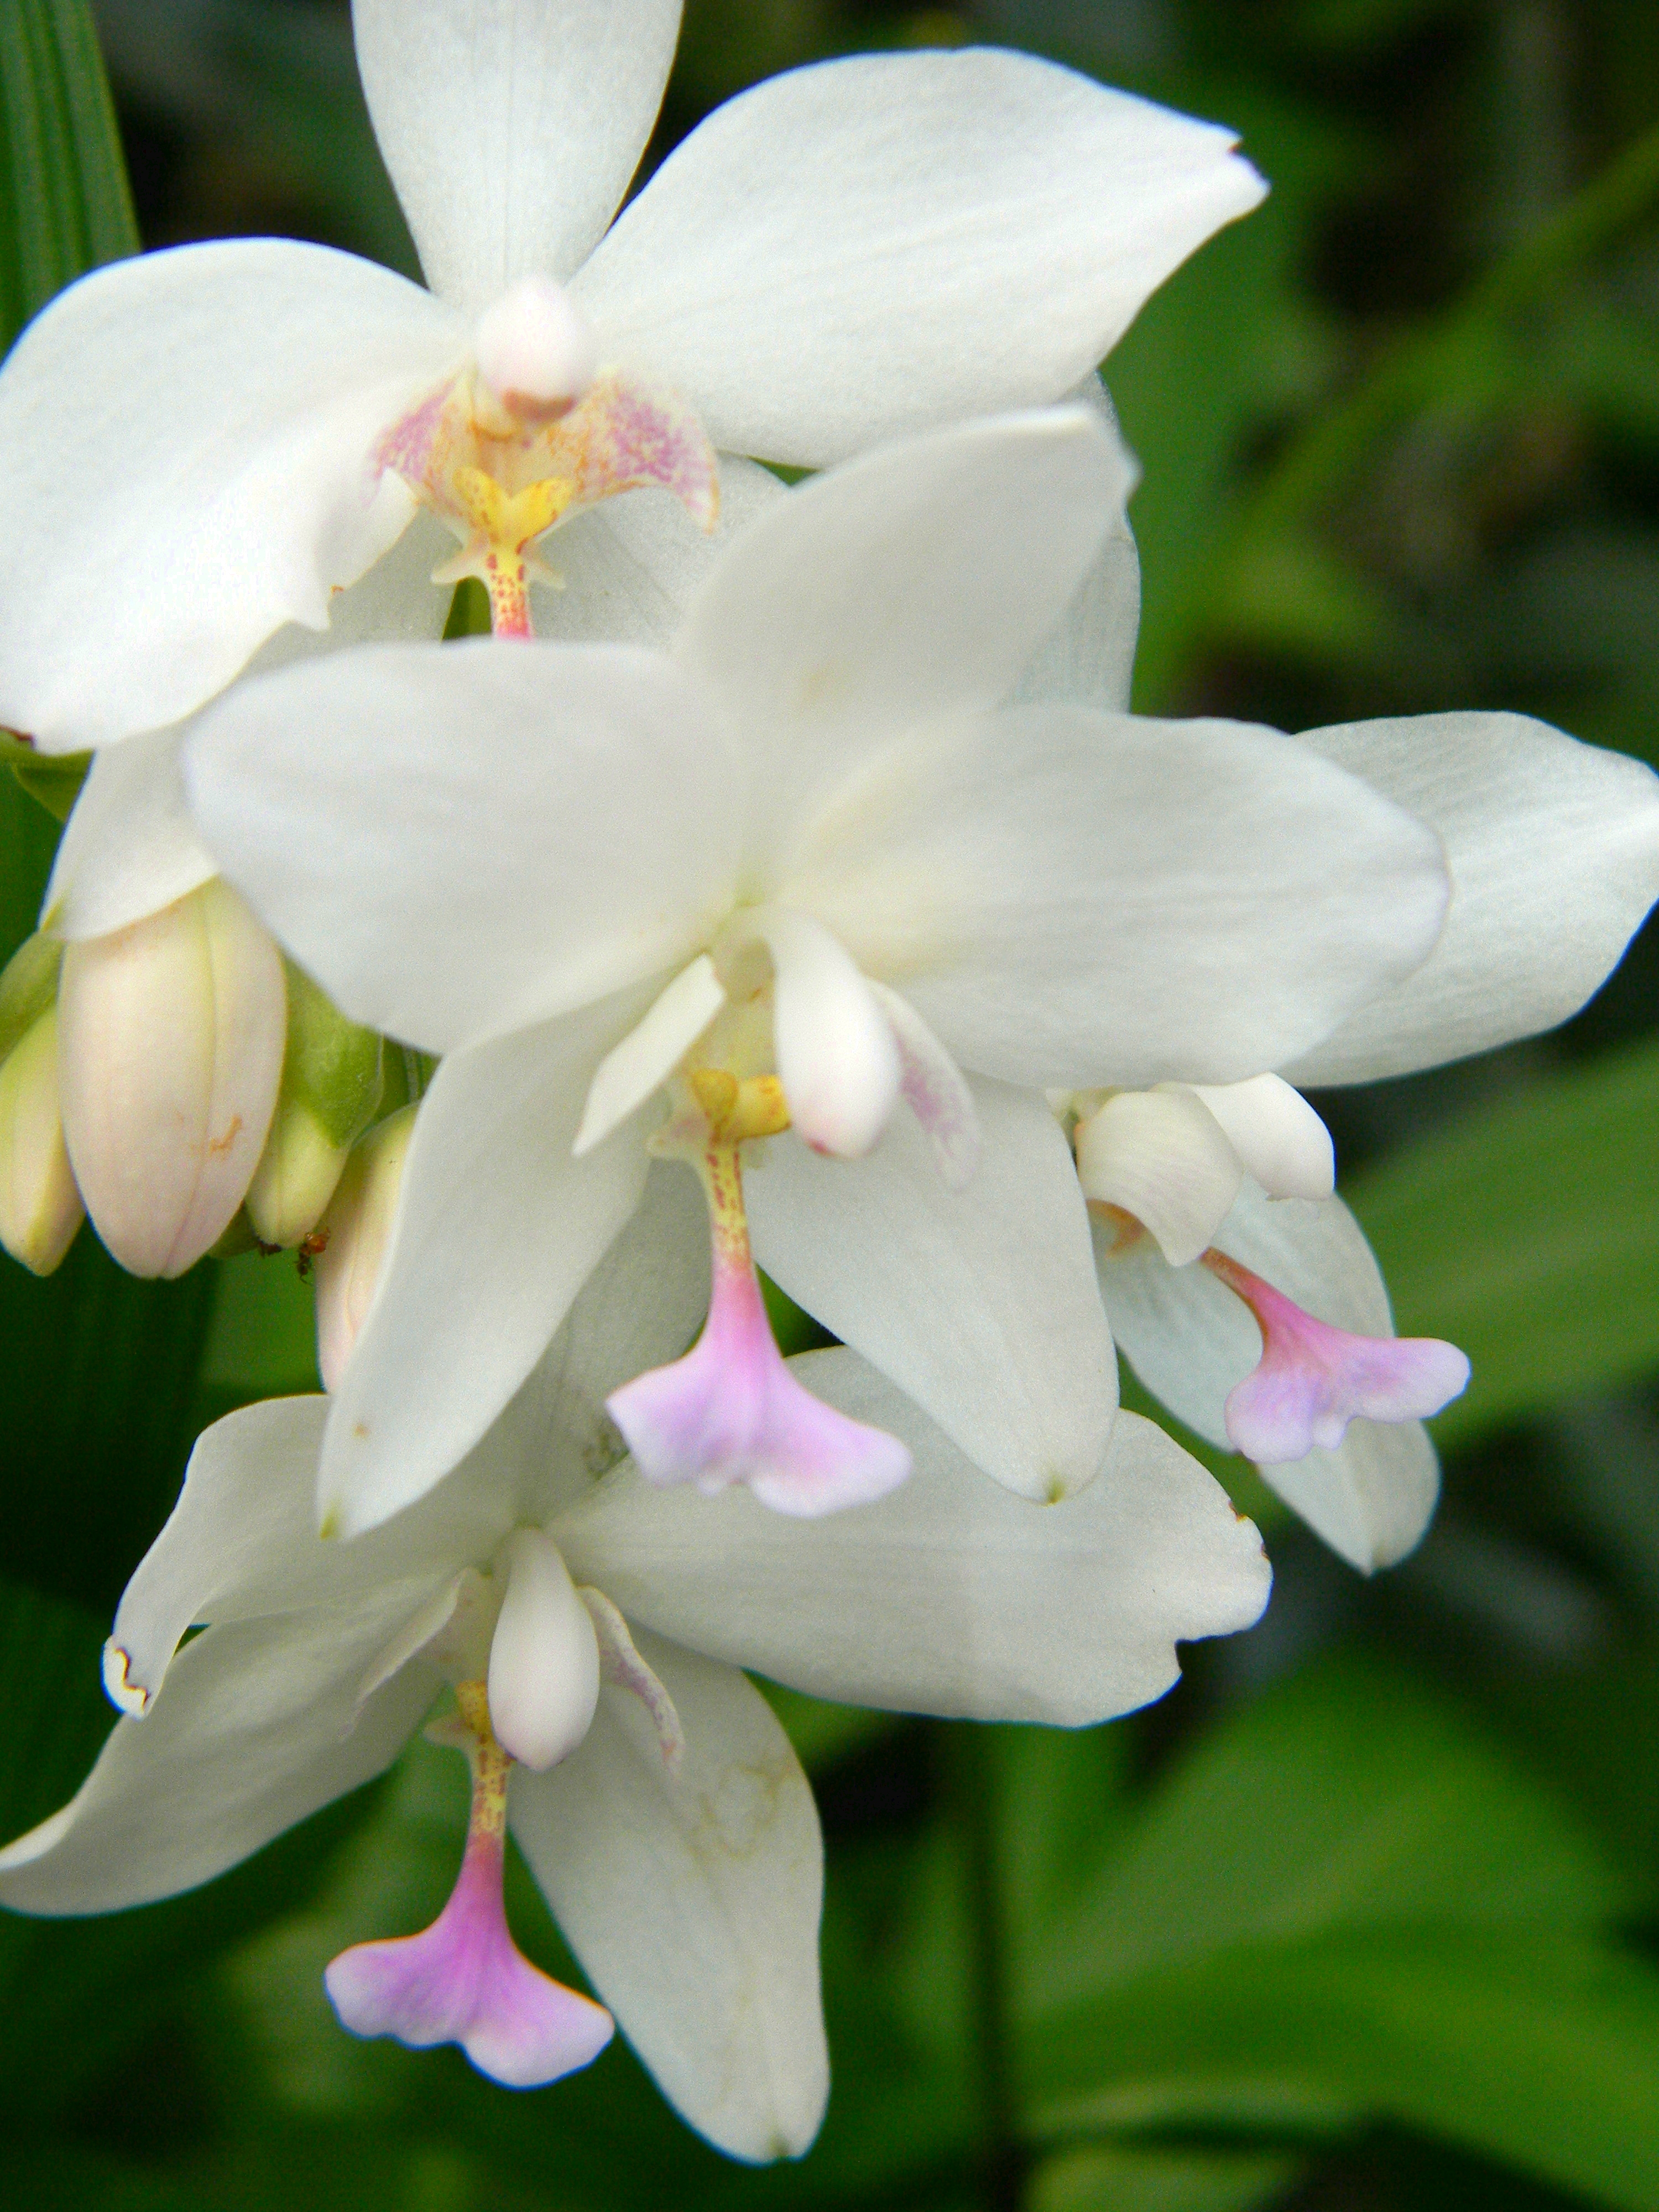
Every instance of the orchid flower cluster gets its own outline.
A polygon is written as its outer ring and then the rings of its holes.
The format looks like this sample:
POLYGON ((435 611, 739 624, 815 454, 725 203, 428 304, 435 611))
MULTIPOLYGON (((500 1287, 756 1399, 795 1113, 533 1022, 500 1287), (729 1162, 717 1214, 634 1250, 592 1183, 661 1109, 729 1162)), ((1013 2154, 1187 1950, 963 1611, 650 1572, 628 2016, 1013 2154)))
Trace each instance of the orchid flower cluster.
POLYGON ((0 980, 0 1235, 37 1272, 58 1265, 83 1218, 135 1273, 162 1276, 254 1241, 314 1259, 323 1395, 248 1407, 201 1437, 174 1514, 126 1589, 105 1659, 120 1722, 78 1796, 0 1855, 0 1901, 25 1912, 107 1911, 201 1883, 391 1762, 418 1727, 468 1759, 471 1811, 454 1895, 423 1934, 376 1932, 329 1967, 326 1990, 348 2029, 461 2047, 501 2082, 539 2085, 592 2061, 619 2021, 672 2101, 715 2143, 748 2160, 804 2150, 828 2094, 816 1951, 823 1856, 810 1787, 748 1668, 811 1693, 896 1710, 1085 1725, 1167 1690, 1179 1641, 1247 1627, 1268 1595, 1260 1540, 1209 1474, 1155 1424, 1119 1407, 1117 1354, 1197 1434, 1242 1454, 1346 1559, 1368 1571, 1408 1552, 1433 1510, 1437 1466, 1424 1424, 1468 1379, 1454 1346, 1400 1339, 1306 1086, 1366 1082, 1548 1028, 1583 1003, 1659 893, 1659 784, 1647 769, 1512 714, 1453 714, 1304 732, 1127 712, 1139 581, 1126 511, 1135 476, 1094 370, 1155 286, 1265 189, 1224 133, 1011 52, 917 52, 835 62, 769 81, 713 114, 621 211, 673 57, 678 0, 356 0, 357 50, 375 126, 432 289, 317 246, 241 240, 145 255, 83 279, 37 319, 0 374, 0 719, 43 754, 91 755, 34 936, 0 980), (550 1981, 514 1948, 501 1899, 509 1829, 602 2002, 550 1981), (786 1362, 769 1325, 761 1271, 837 1341, 786 1362), (483 585, 493 634, 441 641, 461 580, 483 585))

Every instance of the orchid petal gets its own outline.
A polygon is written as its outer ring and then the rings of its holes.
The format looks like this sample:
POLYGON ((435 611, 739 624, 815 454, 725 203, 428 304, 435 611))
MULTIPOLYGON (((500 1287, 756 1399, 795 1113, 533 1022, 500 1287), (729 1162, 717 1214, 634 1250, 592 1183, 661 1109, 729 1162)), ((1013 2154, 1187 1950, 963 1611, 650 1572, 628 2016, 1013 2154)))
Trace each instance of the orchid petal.
MULTIPOLYGON (((1141 599, 1138 551, 1127 514, 1115 507, 1106 538, 1059 624, 1037 647, 1011 696, 1015 703, 1044 704, 1057 702, 1085 705, 1108 714, 1128 714, 1141 599)), ((1117 416, 1099 375, 1094 374, 1070 397, 1095 412, 1114 440, 1118 436, 1117 416)))
POLYGON ((349 255, 288 240, 232 240, 155 252, 102 268, 60 295, 22 336, 0 375, 0 442, 10 457, 0 497, 0 720, 51 751, 76 751, 178 721, 220 690, 284 622, 325 627, 331 588, 350 584, 398 538, 413 512, 408 490, 392 477, 374 482, 368 459, 378 432, 459 362, 465 332, 451 313, 406 280, 349 255))
POLYGON ((112 934, 162 910, 216 875, 216 865, 200 843, 190 818, 180 771, 181 729, 171 728, 151 732, 98 752, 65 825, 42 907, 42 925, 70 941, 112 934))
POLYGON ((869 780, 860 818, 842 818, 775 888, 775 897, 815 914, 868 973, 896 982, 963 1066, 1021 1084, 1067 1088, 1239 1080, 1273 1066, 1413 970, 1433 946, 1449 892, 1437 836, 1364 784, 1273 731, 1220 722, 1164 722, 1048 706, 976 719, 895 750, 884 776, 869 780))
POLYGON ((1238 1194, 1243 1178, 1236 1155, 1214 1119, 1191 1091, 1180 1085, 1148 1091, 1118 1092, 1077 1127, 1076 1144, 1079 1178, 1086 1199, 1116 1206, 1133 1215, 1152 1233, 1170 1265, 1180 1267, 1195 1260, 1205 1250, 1238 1194))
POLYGON ((748 908, 720 941, 723 959, 740 955, 744 944, 759 939, 769 951, 774 969, 773 1031, 778 1072, 795 1130, 812 1151, 845 1158, 860 1158, 875 1146, 898 1099, 902 1068, 893 1029, 863 976, 833 937, 809 916, 775 908, 748 908))
POLYGON ((1079 1498, 1036 1508, 988 1484, 941 1431, 855 1355, 839 1348, 791 1361, 806 1387, 848 1414, 901 1433, 915 1457, 909 1483, 885 1499, 820 1522, 786 1524, 741 1495, 702 1501, 681 1493, 647 1494, 635 1471, 623 1467, 567 1514, 557 1533, 578 1570, 605 1585, 636 1622, 818 1696, 902 1711, 1081 1725, 1122 1714, 1162 1694, 1177 1678, 1176 1641, 1248 1627, 1266 1602, 1270 1577, 1255 1528, 1237 1516, 1220 1486, 1152 1423, 1121 1413, 1100 1479, 1079 1498))
POLYGON ((1213 230, 1256 205, 1265 189, 1224 132, 1016 52, 981 50, 853 58, 773 77, 718 109, 671 156, 618 220, 574 284, 608 352, 654 370, 687 395, 720 447, 812 468, 947 420, 1058 399, 1097 365, 1157 286, 1213 230))
POLYGON ((902 1095, 928 1137, 940 1173, 950 1189, 964 1189, 978 1167, 981 1139, 971 1087, 937 1037, 899 994, 878 982, 867 985, 890 1025, 899 1051, 902 1095))
POLYGON ((657 117, 678 32, 681 0, 353 0, 358 61, 377 137, 434 291, 475 313, 526 276, 568 276, 599 238, 622 199, 657 117))
POLYGON ((641 1634, 640 1653, 664 1686, 684 1726, 684 1756, 672 1766, 664 1761, 656 1723, 632 1692, 606 1685, 588 1738, 563 1764, 544 1775, 515 1776, 509 1823, 574 1952, 665 2094, 690 2123, 729 2154, 756 2161, 801 2153, 817 2133, 829 2087, 817 1957, 822 1886, 822 1845, 811 1790, 786 1737, 765 1702, 738 1670, 641 1634))
POLYGON ((630 1121, 580 1161, 570 1148, 594 1060, 641 1010, 638 994, 446 1058, 421 1104, 379 1289, 337 1390, 319 1482, 319 1510, 347 1534, 372 1527, 420 1497, 476 1443, 534 1367, 588 1275, 641 1200, 648 1164, 641 1128, 630 1121))
POLYGON ((601 1060, 589 1087, 572 1150, 579 1158, 604 1139, 657 1091, 726 1003, 726 994, 708 956, 702 953, 664 988, 636 1025, 601 1060))
POLYGON ((209 848, 299 961, 353 1018, 430 1049, 447 1053, 585 1005, 691 957, 730 899, 734 836, 723 746, 693 686, 659 656, 624 646, 560 647, 481 638, 446 645, 368 647, 241 684, 202 717, 185 750, 185 776, 194 814, 209 848))
POLYGON ((1329 1133, 1316 1111, 1295 1090, 1274 1075, 1266 1074, 1226 1086, 1192 1086, 1195 1095, 1219 1126, 1245 1171, 1273 1197, 1320 1200, 1331 1196, 1334 1188, 1334 1152, 1329 1133))
MULTIPOLYGON (((1119 1344, 1145 1385, 1200 1437, 1230 1449, 1225 1413, 1227 1394, 1254 1370, 1262 1353, 1260 1329, 1246 1305, 1203 1267, 1170 1268, 1147 1237, 1114 1245, 1112 1232, 1103 1228, 1097 1235, 1101 1290, 1119 1344)), ((1418 1424, 1382 1426, 1356 1420, 1337 1449, 1316 1448, 1291 1465, 1263 1468, 1264 1479, 1349 1562, 1366 1573, 1403 1558, 1423 1536, 1438 1494, 1438 1469, 1432 1446, 1418 1424)), ((1385 1337, 1392 1328, 1386 1290, 1363 1235, 1342 1201, 1273 1200, 1248 1186, 1217 1237, 1218 1245, 1310 1310, 1359 1334, 1385 1337)))
POLYGON ((1534 720, 1513 714, 1461 713, 1383 720, 1312 731, 1298 741, 1360 776, 1432 825, 1445 842, 1455 890, 1444 933, 1423 967, 1384 997, 1354 1012, 1334 1034, 1285 1071, 1302 1085, 1366 1081, 1436 1064, 1553 1027, 1577 1011, 1607 977, 1659 893, 1659 780, 1643 762, 1577 741, 1534 720))
POLYGON ((782 1288, 830 1330, 878 1365, 996 1480, 1038 1500, 1066 1496, 1091 1481, 1103 1462, 1116 1401, 1116 1364, 1095 1282, 1084 1206, 1066 1141, 1043 1100, 989 1082, 971 1085, 984 1139, 980 1168, 965 1190, 951 1192, 939 1176, 926 1134, 908 1115, 896 1115, 874 1154, 855 1164, 819 1158, 788 1135, 769 1140, 745 1176, 745 1193, 757 1260, 782 1288))
POLYGON ((779 865, 822 809, 858 805, 860 776, 909 723, 1000 703, 1070 604, 1132 482, 1130 465, 1114 437, 1086 408, 1077 407, 962 426, 871 455, 795 491, 744 531, 692 604, 675 655, 719 696, 742 737, 757 815, 750 836, 758 861, 779 865))

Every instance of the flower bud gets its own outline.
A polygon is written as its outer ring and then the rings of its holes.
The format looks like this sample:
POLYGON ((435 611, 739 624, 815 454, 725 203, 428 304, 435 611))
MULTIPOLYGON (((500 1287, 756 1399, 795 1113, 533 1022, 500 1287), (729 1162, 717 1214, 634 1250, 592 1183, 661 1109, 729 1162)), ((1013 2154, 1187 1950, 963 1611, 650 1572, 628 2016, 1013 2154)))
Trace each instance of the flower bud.
POLYGON ((269 1139, 246 1194, 246 1212, 253 1232, 264 1244, 286 1247, 300 1244, 315 1228, 335 1191, 351 1148, 379 1107, 382 1088, 382 1041, 376 1034, 347 1020, 311 978, 287 963, 287 1037, 281 1085, 269 1139))
POLYGON ((0 1067, 0 1242, 12 1256, 39 1276, 52 1273, 61 1262, 84 1217, 84 1209, 70 1169, 59 1107, 58 1016, 55 1006, 49 1006, 11 1049, 0 1067))
POLYGON ((210 1248, 238 1211, 266 1141, 280 1079, 286 1025, 283 966, 275 945, 229 885, 216 878, 157 913, 111 934, 70 944, 64 951, 59 999, 62 1109, 70 1158, 88 1213, 112 1255, 136 1275, 177 1277, 210 1248))
POLYGON ((325 1389, 337 1389, 375 1291, 394 1218, 402 1175, 418 1109, 410 1104, 381 1122, 354 1148, 330 1206, 318 1226, 315 1270, 319 1365, 325 1389))

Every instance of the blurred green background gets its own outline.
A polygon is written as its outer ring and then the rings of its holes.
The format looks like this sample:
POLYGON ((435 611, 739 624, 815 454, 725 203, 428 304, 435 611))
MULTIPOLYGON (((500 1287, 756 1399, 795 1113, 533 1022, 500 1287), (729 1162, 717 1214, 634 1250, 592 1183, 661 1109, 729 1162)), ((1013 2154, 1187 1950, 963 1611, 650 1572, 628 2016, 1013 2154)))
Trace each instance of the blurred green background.
MULTIPOLYGON (((331 2026, 319 1976, 343 1941, 416 1927, 446 1893, 457 1851, 460 1767, 418 1747, 396 1772, 198 1896, 103 1922, 0 1924, 0 2179, 9 2205, 128 2208, 842 2208, 1131 2212, 1659 2204, 1659 938, 1651 927, 1595 1004, 1559 1035, 1444 1072, 1319 1100, 1407 1330, 1451 1335, 1474 1356, 1475 1384, 1442 1420, 1445 1504, 1419 1554, 1369 1584, 1320 1550, 1235 1462, 1223 1472, 1267 1530, 1278 1586, 1255 1632, 1192 1651, 1183 1686, 1146 1715, 1079 1736, 876 1719, 779 1696, 817 1785, 830 1850, 824 1955, 836 2085, 823 2137, 803 2164, 755 2173, 723 2162, 678 2124, 620 2043, 574 2082, 518 2097, 481 2081, 459 2056, 356 2044, 331 2026)), ((1517 708, 1659 762, 1659 6, 1637 0, 1015 0, 926 11, 863 0, 694 0, 652 161, 725 96, 772 70, 848 49, 984 40, 1021 46, 1239 128, 1273 196, 1171 281, 1111 358, 1108 380, 1147 477, 1133 508, 1146 574, 1138 704, 1289 726, 1459 705, 1517 708)), ((95 1661, 114 1597, 170 1505, 196 1428, 246 1397, 310 1385, 307 1294, 286 1262, 240 1259, 161 1287, 126 1281, 86 1235, 51 1282, 0 1271, 0 1379, 7 1464, 0 1535, 0 1831, 16 1832, 63 1801, 108 1725, 95 1661)), ((142 241, 264 231, 298 233, 415 267, 357 94, 346 7, 329 0, 99 0, 142 241)), ((133 245, 80 0, 0 0, 0 304, 7 334, 78 269, 133 245)), ((8 778, 0 790, 0 956, 30 927, 57 828, 8 778)), ((513 1908, 527 1949, 556 1964, 559 1942, 520 1869, 513 1908)))

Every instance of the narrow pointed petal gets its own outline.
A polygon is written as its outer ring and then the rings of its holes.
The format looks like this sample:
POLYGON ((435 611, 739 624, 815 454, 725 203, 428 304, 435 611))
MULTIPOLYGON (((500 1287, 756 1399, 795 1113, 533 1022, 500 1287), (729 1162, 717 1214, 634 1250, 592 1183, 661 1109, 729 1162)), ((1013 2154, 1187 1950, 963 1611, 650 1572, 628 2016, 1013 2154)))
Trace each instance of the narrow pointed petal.
POLYGON ((74 943, 66 949, 60 987, 60 1072, 65 1133, 77 1183, 101 1238, 122 1265, 138 1275, 177 1277, 210 1249, 237 1210, 259 1159, 276 1103, 286 1033, 285 984, 277 951, 235 893, 217 878, 173 906, 112 935, 74 943))
POLYGON ((814 913, 868 974, 894 980, 964 1067, 1024 1085, 1067 1088, 1241 1080, 1273 1066, 1411 972, 1432 950, 1450 893, 1435 832, 1352 776, 1275 731, 1218 721, 1166 722, 1050 706, 975 718, 891 754, 888 773, 777 885, 776 897, 814 913))
POLYGON ((1217 1122, 1193 1092, 1179 1085, 1117 1093, 1076 1129, 1078 1174, 1086 1199, 1121 1208, 1146 1225, 1172 1266, 1185 1266, 1206 1249, 1239 1193, 1243 1178, 1237 1156, 1217 1122))
POLYGON ((270 240, 216 242, 144 255, 99 270, 58 296, 24 333, 0 374, 0 443, 10 457, 0 496, 0 723, 28 733, 46 750, 75 751, 178 721, 221 690, 284 622, 325 627, 331 589, 349 584, 392 544, 410 519, 410 495, 395 478, 375 483, 368 460, 377 434, 422 390, 454 369, 465 345, 464 326, 441 303, 384 268, 317 246, 270 240))
POLYGON ((684 1726, 685 1753, 676 1767, 665 1764, 655 1723, 632 1692, 607 1686, 588 1738, 569 1759, 546 1774, 514 1778, 510 1825, 573 1950, 664 2093, 692 2125, 731 2154, 755 2161, 800 2154, 815 2136, 829 2089, 817 1954, 823 1848, 811 1790, 787 1738, 765 1702, 738 1671, 642 1634, 639 1650, 671 1697, 684 1726))
POLYGON ((788 1135, 769 1140, 745 1182, 757 1260, 793 1299, 884 1371, 994 1478, 1032 1499, 1062 1498, 1091 1482, 1103 1462, 1116 1403, 1116 1363, 1095 1280, 1085 1205, 1066 1140, 1043 1100, 987 1082, 971 1085, 984 1141, 979 1170, 963 1191, 951 1191, 939 1174, 927 1135, 908 1114, 896 1115, 875 1153, 855 1164, 819 1158, 788 1135))
POLYGON ((620 204, 655 121, 678 37, 681 0, 353 0, 357 57, 377 137, 434 290, 476 313, 523 276, 566 277, 581 262, 620 204))
POLYGON ((726 745, 696 686, 659 656, 627 647, 562 647, 483 637, 442 646, 373 647, 293 667, 239 685, 200 720, 185 749, 185 777, 197 823, 210 848, 295 957, 353 1019, 434 1051, 448 1052, 586 1004, 690 959, 730 901, 736 838, 726 745), (547 885, 547 896, 526 899, 526 884, 547 885))
MULTIPOLYGON (((1112 714, 1128 714, 1141 599, 1138 550, 1127 512, 1115 511, 1106 538, 1058 626, 1036 648, 1012 696, 1015 703, 1068 702, 1112 714)), ((1099 374, 1091 374, 1071 397, 1096 413, 1115 439, 1119 435, 1117 416, 1099 374)))
POLYGON ((1233 136, 1012 52, 973 50, 851 58, 777 76, 724 105, 675 151, 618 220, 574 286, 610 353, 653 368, 686 393, 720 447, 812 468, 947 420, 1058 399, 1097 365, 1152 291, 1211 232, 1255 206, 1266 188, 1232 149, 1233 136))
POLYGON ((1384 720, 1310 731, 1298 741, 1352 771, 1431 824, 1444 840, 1455 890, 1444 933, 1427 962, 1386 997, 1354 1012, 1335 1033, 1285 1070, 1303 1085, 1366 1081, 1439 1063, 1554 1026, 1577 1011, 1611 972, 1659 893, 1659 778, 1641 761, 1574 740, 1538 721, 1515 714, 1460 713, 1384 720))
MULTIPOLYGON (((1149 1237, 1122 1243, 1103 1228, 1097 1237, 1100 1285, 1115 1337, 1142 1382, 1190 1427, 1212 1443, 1230 1449, 1224 1404, 1231 1389, 1252 1372, 1261 1355, 1261 1332, 1246 1306, 1201 1266, 1171 1269, 1149 1237)), ((1263 1468, 1265 1480, 1342 1556, 1364 1573, 1396 1562, 1420 1541, 1438 1497, 1438 1468, 1432 1445, 1418 1423, 1381 1425, 1355 1421, 1335 1450, 1316 1448, 1299 1462, 1263 1468)), ((1382 1337, 1392 1329, 1386 1290, 1362 1232, 1342 1201, 1273 1200, 1247 1186, 1221 1233, 1226 1249, 1303 1305, 1357 1333, 1382 1337)))
POLYGON ((1320 1200, 1331 1196, 1334 1188, 1334 1153, 1329 1133, 1312 1107, 1282 1079, 1268 1074, 1225 1086, 1193 1086, 1193 1091, 1220 1127, 1246 1172, 1273 1197, 1320 1200))
POLYGON ((487 1690, 491 1724, 502 1747, 527 1768, 539 1771, 555 1765, 582 1740, 592 1721, 599 1687, 599 1654, 593 1624, 556 1546, 541 1529, 520 1528, 510 1534, 504 1547, 507 1583, 490 1650, 487 1690))
POLYGON ((701 954, 663 989, 639 1024, 602 1059, 589 1088, 572 1150, 578 1158, 589 1152, 657 1091, 724 1005, 726 996, 708 955, 701 954))
POLYGON ((1206 1256, 1206 1266, 1249 1304, 1262 1332, 1263 1352, 1257 1368, 1230 1393, 1226 1406, 1227 1431, 1233 1445, 1265 1467, 1297 1460, 1316 1445, 1330 1450, 1340 1444, 1352 1419, 1389 1423, 1420 1419, 1436 1413, 1467 1387, 1471 1367, 1465 1354, 1444 1340, 1359 1335, 1319 1321, 1261 1278, 1218 1251, 1206 1256))
POLYGON ((745 911, 739 928, 722 939, 722 953, 737 952, 746 937, 763 941, 774 966, 774 1036, 778 1070, 795 1131, 813 1151, 844 1158, 860 1158, 874 1146, 898 1099, 902 1076, 900 1053, 892 1026, 863 976, 834 938, 807 915, 773 907, 745 911))
POLYGON ((1237 1516, 1219 1485, 1151 1422, 1120 1413, 1102 1478, 1076 1498, 1040 1509, 990 1484, 941 1432, 861 1359, 839 1348, 791 1362, 810 1389, 848 1414, 898 1431, 915 1455, 911 1480, 885 1500, 818 1522, 787 1524, 738 1494, 702 1501, 678 1492, 648 1495, 635 1471, 622 1468, 566 1514, 558 1533, 573 1562, 613 1593, 637 1623, 817 1695, 900 1711, 1081 1725, 1115 1717, 1163 1694, 1178 1677, 1176 1642, 1248 1627, 1265 1606, 1270 1577, 1256 1530, 1237 1516))
POLYGON ((41 911, 56 934, 70 941, 112 934, 184 897, 218 873, 190 821, 180 768, 181 729, 153 732, 98 752, 64 830, 41 911))
POLYGON ((977 1169, 982 1143, 971 1087, 937 1037, 899 994, 878 982, 869 987, 890 1024, 900 1054, 902 1091, 904 1100, 927 1135, 941 1175, 950 1189, 964 1189, 977 1169))

